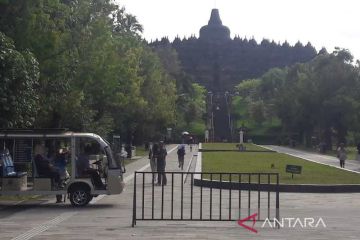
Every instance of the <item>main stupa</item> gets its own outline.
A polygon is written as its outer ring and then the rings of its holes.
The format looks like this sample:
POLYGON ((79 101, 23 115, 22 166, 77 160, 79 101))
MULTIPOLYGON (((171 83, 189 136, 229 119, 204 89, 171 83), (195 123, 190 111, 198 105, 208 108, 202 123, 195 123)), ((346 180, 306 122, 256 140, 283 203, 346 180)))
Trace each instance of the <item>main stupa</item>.
POLYGON ((189 75, 193 77, 194 81, 205 87, 208 91, 207 100, 207 128, 210 133, 210 139, 213 141, 233 141, 237 135, 235 129, 240 128, 235 124, 238 122, 231 113, 231 93, 236 91, 235 86, 244 80, 249 79, 259 78, 270 69, 276 67, 281 68, 295 64, 309 61, 317 55, 316 49, 309 43, 306 46, 299 42, 292 46, 287 42, 282 43, 277 43, 273 40, 264 39, 259 43, 253 38, 241 38, 237 35, 233 40, 230 36, 230 29, 222 23, 218 9, 212 9, 209 21, 207 25, 201 27, 199 38, 192 36, 188 38, 181 39, 177 36, 172 43, 166 37, 151 43, 152 47, 159 48, 172 46, 178 54, 183 70, 189 75))
POLYGON ((200 40, 213 41, 217 41, 230 40, 230 32, 229 28, 223 25, 221 19, 220 20, 219 10, 217 9, 212 9, 210 20, 208 21, 208 25, 203 26, 200 30, 200 40))

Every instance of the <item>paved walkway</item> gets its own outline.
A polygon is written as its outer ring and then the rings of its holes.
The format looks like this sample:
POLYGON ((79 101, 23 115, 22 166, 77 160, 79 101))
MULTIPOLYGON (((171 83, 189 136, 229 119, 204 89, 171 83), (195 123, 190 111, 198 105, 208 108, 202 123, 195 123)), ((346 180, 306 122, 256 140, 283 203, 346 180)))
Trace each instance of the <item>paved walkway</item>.
MULTIPOLYGON (((287 147, 271 145, 267 145, 265 146, 261 146, 263 147, 280 153, 284 153, 293 156, 307 160, 339 168, 340 168, 339 164, 339 160, 335 157, 314 153, 298 150, 287 147)), ((343 170, 347 170, 360 173, 360 161, 354 160, 349 160, 345 161, 345 169, 343 170)))
MULTIPOLYGON (((322 227, 314 228, 302 228, 299 224, 294 228, 287 225, 280 229, 275 229, 268 227, 262 228, 262 223, 258 222, 254 226, 259 232, 254 233, 239 226, 236 221, 230 222, 187 222, 149 221, 139 222, 135 228, 131 228, 133 185, 132 172, 146 169, 149 161, 146 157, 128 165, 126 174, 127 188, 122 194, 97 198, 88 206, 84 208, 72 208, 69 203, 57 205, 53 203, 41 204, 27 206, 23 205, 18 207, 0 211, 0 239, 4 240, 13 239, 19 240, 38 239, 80 240, 85 239, 103 240, 112 239, 182 239, 266 239, 290 239, 294 240, 313 239, 359 239, 360 233, 359 227, 360 223, 360 194, 314 194, 280 193, 280 217, 301 218, 313 217, 317 219, 321 216, 326 224, 326 228, 322 227)), ((167 158, 167 170, 178 171, 176 152, 174 149, 167 158)), ((192 155, 188 154, 184 165, 187 166, 192 155)), ((172 149, 176 146, 168 146, 168 150, 172 149)), ((157 187, 158 192, 162 187, 157 187)), ((148 202, 149 198, 144 200, 148 202)), ((255 213, 256 209, 251 212, 255 213)))

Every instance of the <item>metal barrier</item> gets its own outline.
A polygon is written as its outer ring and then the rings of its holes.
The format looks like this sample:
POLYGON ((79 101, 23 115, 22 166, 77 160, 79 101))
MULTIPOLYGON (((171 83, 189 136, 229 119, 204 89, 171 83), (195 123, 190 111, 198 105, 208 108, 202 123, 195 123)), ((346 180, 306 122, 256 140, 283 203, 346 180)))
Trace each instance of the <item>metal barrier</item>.
POLYGON ((263 221, 266 219, 279 219, 279 173, 230 173, 186 172, 165 172, 168 180, 166 185, 160 185, 155 184, 154 179, 159 172, 135 172, 134 181, 132 226, 134 227, 137 221, 235 221, 249 216, 254 213, 257 213, 257 221, 263 221), (206 188, 202 185, 194 186, 194 179, 198 180, 207 180, 206 188))

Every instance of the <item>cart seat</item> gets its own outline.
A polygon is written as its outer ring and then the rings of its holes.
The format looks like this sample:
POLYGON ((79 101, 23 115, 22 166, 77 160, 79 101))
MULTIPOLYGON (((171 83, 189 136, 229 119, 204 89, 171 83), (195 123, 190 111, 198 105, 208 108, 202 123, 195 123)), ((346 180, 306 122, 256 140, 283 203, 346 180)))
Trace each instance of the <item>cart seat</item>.
POLYGON ((4 149, 0 154, 0 161, 2 165, 2 176, 7 178, 12 177, 19 178, 17 177, 22 177, 28 174, 26 173, 28 172, 16 172, 15 169, 13 161, 9 152, 6 148, 5 150, 4 149))

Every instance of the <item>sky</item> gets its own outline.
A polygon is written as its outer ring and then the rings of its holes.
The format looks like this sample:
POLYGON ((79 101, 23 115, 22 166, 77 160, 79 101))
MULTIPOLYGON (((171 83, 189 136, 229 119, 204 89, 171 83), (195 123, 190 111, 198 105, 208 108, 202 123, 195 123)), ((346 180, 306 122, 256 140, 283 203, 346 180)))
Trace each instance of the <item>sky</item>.
POLYGON ((166 36, 172 41, 177 35, 181 38, 193 35, 198 37, 200 28, 208 23, 212 8, 218 8, 223 24, 229 27, 233 38, 237 34, 242 38, 254 38, 259 44, 263 38, 282 43, 286 40, 293 46, 298 40, 305 45, 308 41, 318 50, 325 46, 329 53, 336 47, 349 49, 356 59, 360 59, 360 0, 355 0, 114 0, 119 6, 125 6, 127 12, 135 15, 144 28, 143 37, 149 41, 166 36))

